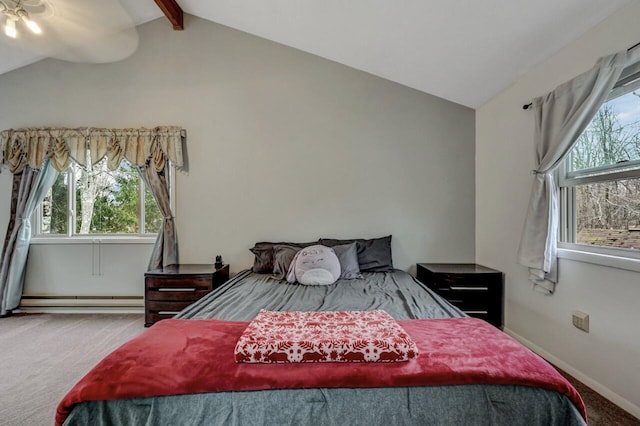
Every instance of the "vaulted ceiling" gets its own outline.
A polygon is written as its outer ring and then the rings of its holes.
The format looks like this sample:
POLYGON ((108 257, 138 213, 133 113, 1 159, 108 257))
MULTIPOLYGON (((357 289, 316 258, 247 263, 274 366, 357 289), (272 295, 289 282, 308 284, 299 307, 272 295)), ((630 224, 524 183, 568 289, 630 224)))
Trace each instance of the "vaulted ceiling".
MULTIPOLYGON (((184 12, 326 58, 346 65, 476 109, 513 83, 530 69, 633 0, 538 0, 534 1, 514 0, 405 0, 399 1, 375 0, 176 0, 184 12)), ((136 25, 165 16, 156 3, 169 5, 169 0, 119 0, 136 25)), ((4 39, 0 45, 0 74, 40 59, 37 54, 15 48, 4 39)), ((168 32, 176 24, 167 20, 168 32)), ((190 30, 187 17, 184 31, 190 30)), ((70 0, 46 0, 52 3, 70 0)))

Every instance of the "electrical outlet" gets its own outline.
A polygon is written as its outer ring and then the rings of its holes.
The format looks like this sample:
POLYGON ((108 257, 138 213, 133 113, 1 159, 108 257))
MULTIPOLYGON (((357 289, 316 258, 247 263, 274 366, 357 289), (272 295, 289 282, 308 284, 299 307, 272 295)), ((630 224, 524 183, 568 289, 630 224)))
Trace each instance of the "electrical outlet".
POLYGON ((589 314, 577 310, 572 313, 572 319, 573 325, 577 328, 582 330, 588 333, 589 331, 589 314))

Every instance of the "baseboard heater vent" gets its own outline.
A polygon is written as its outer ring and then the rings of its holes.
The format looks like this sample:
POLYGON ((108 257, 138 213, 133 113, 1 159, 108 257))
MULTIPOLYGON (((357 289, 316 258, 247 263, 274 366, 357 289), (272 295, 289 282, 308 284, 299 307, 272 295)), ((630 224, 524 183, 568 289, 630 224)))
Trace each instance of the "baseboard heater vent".
POLYGON ((144 307, 144 300, 143 296, 53 296, 31 295, 23 295, 20 304, 20 309, 41 308, 140 308, 144 307))

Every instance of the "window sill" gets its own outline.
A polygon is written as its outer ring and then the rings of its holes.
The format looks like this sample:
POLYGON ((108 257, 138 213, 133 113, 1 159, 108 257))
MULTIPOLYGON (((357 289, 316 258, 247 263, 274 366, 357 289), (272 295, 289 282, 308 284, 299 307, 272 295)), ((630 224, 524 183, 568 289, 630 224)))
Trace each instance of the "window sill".
POLYGON ((83 244, 87 245, 92 244, 143 244, 147 245, 156 243, 156 236, 144 237, 122 236, 94 236, 90 237, 33 237, 30 244, 39 245, 56 245, 79 244, 83 244))
POLYGON ((598 253, 582 250, 572 247, 570 248, 558 248, 557 254, 559 258, 609 267, 637 272, 640 272, 640 259, 628 257, 624 257, 608 254, 598 253))

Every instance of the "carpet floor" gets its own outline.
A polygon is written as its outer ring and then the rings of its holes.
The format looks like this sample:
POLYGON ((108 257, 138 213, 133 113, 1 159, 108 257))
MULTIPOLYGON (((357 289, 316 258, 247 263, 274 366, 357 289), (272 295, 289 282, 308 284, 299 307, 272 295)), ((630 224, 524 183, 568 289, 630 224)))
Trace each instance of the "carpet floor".
MULTIPOLYGON (((81 377, 102 358, 123 343, 144 331, 144 315, 96 314, 39 314, 17 316, 0 319, 0 343, 3 365, 0 371, 0 425, 27 426, 52 425, 56 407, 60 400, 81 377)), ((571 381, 581 394, 585 402, 591 426, 640 426, 640 421, 567 374, 563 373, 571 381)))
POLYGON ((98 361, 123 343, 144 331, 144 316, 139 314, 132 315, 48 314, 21 315, 0 319, 0 345, 3 365, 0 371, 0 425, 25 426, 53 425, 55 409, 62 398, 80 378, 84 376, 98 361))

